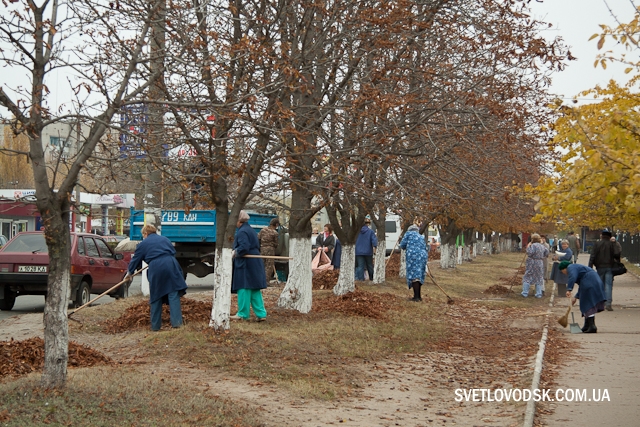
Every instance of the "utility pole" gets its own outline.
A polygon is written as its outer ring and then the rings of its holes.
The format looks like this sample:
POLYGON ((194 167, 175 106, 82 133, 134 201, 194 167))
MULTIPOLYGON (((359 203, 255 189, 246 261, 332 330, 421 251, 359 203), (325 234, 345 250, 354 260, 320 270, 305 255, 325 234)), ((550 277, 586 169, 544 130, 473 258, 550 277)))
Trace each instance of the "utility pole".
MULTIPOLYGON (((164 132, 164 113, 163 108, 159 101, 164 98, 164 63, 166 44, 166 33, 165 29, 166 15, 166 0, 161 0, 157 10, 152 19, 150 43, 150 70, 153 76, 158 76, 150 87, 148 99, 147 119, 147 154, 144 203, 144 224, 153 224, 157 229, 157 233, 161 235, 162 201, 162 172, 160 168, 164 161, 164 150, 162 145, 164 132)), ((146 269, 142 274, 141 290, 144 296, 148 296, 150 292, 146 269)))
POLYGON ((147 156, 144 203, 145 223, 153 224, 158 230, 159 235, 161 231, 162 185, 162 175, 161 166, 164 161, 163 139, 164 131, 164 110, 160 102, 164 97, 164 64, 166 41, 165 21, 166 17, 166 1, 161 1, 153 18, 150 42, 150 70, 153 75, 158 75, 157 80, 150 86, 149 95, 147 132, 147 156))

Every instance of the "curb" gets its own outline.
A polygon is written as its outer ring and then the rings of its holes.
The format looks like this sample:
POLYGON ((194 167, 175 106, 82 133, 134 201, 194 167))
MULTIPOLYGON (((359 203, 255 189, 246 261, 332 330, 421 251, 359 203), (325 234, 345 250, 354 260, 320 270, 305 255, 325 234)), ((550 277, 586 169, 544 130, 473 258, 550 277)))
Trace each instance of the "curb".
MULTIPOLYGON (((534 390, 539 388, 540 377, 541 377, 544 354, 548 335, 549 323, 549 318, 551 314, 551 309, 553 306, 557 285, 554 283, 549 304, 550 309, 546 317, 541 339, 539 343, 539 349, 535 361, 533 378, 530 390, 533 396, 534 390)), ((531 398, 527 403, 523 427, 532 427, 535 415, 535 401, 531 398)))

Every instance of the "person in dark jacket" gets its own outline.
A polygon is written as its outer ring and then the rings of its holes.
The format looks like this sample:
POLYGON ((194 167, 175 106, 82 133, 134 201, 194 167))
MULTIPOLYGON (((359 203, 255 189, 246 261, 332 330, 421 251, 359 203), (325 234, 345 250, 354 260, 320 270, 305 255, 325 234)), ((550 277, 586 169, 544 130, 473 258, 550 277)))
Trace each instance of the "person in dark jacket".
POLYGON ((369 280, 373 280, 374 267, 373 264, 373 256, 378 244, 377 238, 374 232, 369 226, 371 222, 370 218, 366 218, 365 223, 362 227, 356 241, 355 250, 356 257, 355 280, 365 281, 364 275, 365 267, 368 273, 369 280))
POLYGON ((236 233, 233 245, 233 268, 232 291, 237 292, 238 308, 237 314, 229 318, 233 320, 248 320, 250 316, 250 311, 252 307, 258 321, 266 320, 267 313, 263 301, 261 290, 267 288, 266 277, 263 260, 259 258, 245 258, 244 255, 260 255, 259 243, 257 234, 248 223, 249 216, 244 210, 239 213, 236 233))
POLYGON ((181 310, 180 297, 186 293, 187 286, 183 275, 183 271, 175 257, 176 251, 168 238, 157 234, 157 230, 153 225, 147 224, 142 229, 143 241, 138 244, 129 264, 126 279, 130 278, 136 270, 140 268, 143 261, 148 264, 148 271, 147 275, 149 280, 151 328, 154 332, 160 330, 162 322, 162 307, 163 303, 169 304, 171 326, 177 328, 181 326, 183 322, 181 310))
POLYGON ((573 259, 572 258, 573 263, 577 263, 578 256, 580 251, 580 247, 581 245, 579 236, 576 235, 574 231, 570 231, 567 236, 566 239, 569 243, 569 247, 572 251, 573 259))
POLYGON ((593 269, 580 264, 574 264, 569 261, 562 261, 559 267, 562 272, 568 275, 568 279, 566 296, 571 298, 574 285, 578 284, 578 290, 571 304, 575 304, 576 300, 580 300, 580 310, 585 318, 585 322, 582 331, 585 333, 596 333, 597 329, 595 322, 595 315, 605 309, 605 297, 603 291, 603 286, 599 276, 593 269))
POLYGON ((334 267, 334 270, 338 270, 340 269, 341 261, 341 254, 342 252, 340 240, 336 238, 335 241, 335 246, 333 255, 331 263, 334 267))
POLYGON ((335 246, 336 239, 333 234, 333 230, 331 224, 325 224, 323 233, 318 234, 316 241, 317 251, 321 250, 325 252, 330 260, 332 260, 333 253, 335 246))
POLYGON ((612 235, 610 231, 605 229, 601 233, 601 239, 594 244, 592 249, 588 264, 589 268, 595 266, 598 274, 604 285, 604 291, 606 299, 605 309, 612 312, 612 296, 613 278, 612 269, 614 260, 620 260, 621 252, 620 245, 611 241, 612 235))
MULTIPOLYGON (((273 256, 276 254, 276 250, 278 246, 278 239, 279 235, 277 230, 280 225, 279 218, 273 218, 270 222, 269 226, 262 229, 257 236, 259 241, 260 253, 265 256, 273 256)), ((274 278, 277 284, 277 277, 275 268, 274 259, 270 258, 264 258, 263 262, 265 266, 265 274, 268 282, 274 278)))

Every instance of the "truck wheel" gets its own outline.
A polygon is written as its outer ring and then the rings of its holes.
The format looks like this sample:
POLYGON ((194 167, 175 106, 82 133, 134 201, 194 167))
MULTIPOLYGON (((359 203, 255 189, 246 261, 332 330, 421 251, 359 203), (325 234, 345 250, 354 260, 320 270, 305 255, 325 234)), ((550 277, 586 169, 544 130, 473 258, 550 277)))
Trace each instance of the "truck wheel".
POLYGON ((14 307, 16 296, 17 296, 15 292, 14 292, 9 289, 5 288, 4 291, 4 299, 0 299, 0 310, 5 311, 10 311, 14 307))
POLYGON ((75 300, 74 302, 75 308, 82 306, 90 301, 90 287, 84 280, 80 285, 77 291, 75 300))

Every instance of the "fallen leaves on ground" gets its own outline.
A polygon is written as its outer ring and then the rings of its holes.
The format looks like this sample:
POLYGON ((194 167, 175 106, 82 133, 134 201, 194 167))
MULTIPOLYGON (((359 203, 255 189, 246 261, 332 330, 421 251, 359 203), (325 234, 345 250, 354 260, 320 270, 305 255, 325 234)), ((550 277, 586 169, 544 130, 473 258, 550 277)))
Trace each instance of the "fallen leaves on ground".
MULTIPOLYGON (((386 277, 398 277, 400 269, 400 253, 393 253, 387 261, 386 270, 386 277)), ((437 250, 431 250, 429 253, 429 262, 433 261, 437 261, 441 259, 441 254, 439 249, 437 250)))
POLYGON ((393 252, 390 256, 388 260, 387 259, 386 272, 385 270, 386 277, 398 277, 400 269, 400 253, 393 252))
POLYGON ((505 286, 501 285, 493 285, 486 289, 483 293, 488 294, 498 295, 501 294, 512 293, 514 292, 505 286))
MULTIPOLYGON (((29 374, 29 373, 42 370, 44 363, 44 340, 38 337, 34 337, 23 341, 17 341, 13 340, 0 342, 0 377, 12 377, 29 374)), ((69 344, 69 353, 68 366, 77 367, 87 367, 99 365, 107 365, 113 363, 110 358, 91 348, 71 341, 69 344)))
POLYGON ((323 290, 332 289, 337 283, 339 275, 340 270, 325 270, 323 271, 319 271, 313 276, 312 281, 312 290, 323 290))
MULTIPOLYGON (((514 276, 506 277, 502 277, 498 280, 502 285, 508 287, 509 289, 518 284, 522 284, 522 277, 525 273, 526 270, 525 267, 520 267, 516 272, 514 276)), ((499 286, 501 285, 497 285, 495 286, 499 286)))
POLYGON ((397 306, 397 296, 386 293, 375 293, 357 289, 355 291, 339 296, 332 295, 322 300, 314 300, 313 305, 313 309, 317 312, 328 311, 338 312, 347 316, 353 315, 378 319, 385 319, 388 311, 397 306))
MULTIPOLYGON (((104 322, 105 332, 112 334, 140 328, 150 328, 150 306, 147 301, 143 301, 126 309, 124 313, 118 318, 104 322)), ((211 317, 212 303, 194 300, 189 298, 181 298, 181 308, 183 319, 185 323, 194 322, 208 322, 211 317)), ((162 314, 162 323, 164 327, 170 327, 170 313, 168 305, 163 305, 162 314)))

